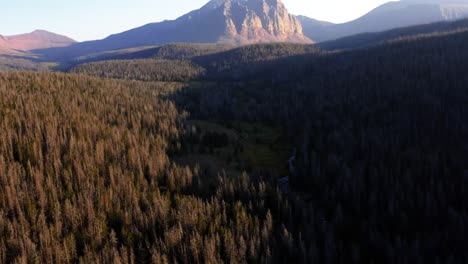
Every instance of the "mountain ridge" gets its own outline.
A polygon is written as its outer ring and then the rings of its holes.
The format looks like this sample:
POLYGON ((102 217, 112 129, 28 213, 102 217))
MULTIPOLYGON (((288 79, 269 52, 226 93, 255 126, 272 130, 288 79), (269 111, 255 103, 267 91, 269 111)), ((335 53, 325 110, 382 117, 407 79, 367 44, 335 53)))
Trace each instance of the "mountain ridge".
POLYGON ((298 19, 289 13, 283 3, 279 0, 212 0, 199 9, 190 12, 174 20, 169 20, 149 24, 120 33, 111 35, 105 39, 85 42, 62 48, 38 51, 51 59, 64 58, 70 59, 92 53, 143 46, 152 46, 173 43, 214 43, 239 45, 269 42, 282 42, 313 43, 311 39, 303 35, 302 26, 298 19))
POLYGON ((37 49, 51 48, 68 46, 76 42, 76 41, 66 36, 43 30, 38 29, 29 33, 7 36, 0 35, 0 54, 7 55, 24 55, 30 53, 30 51, 37 49))
POLYGON ((468 17, 468 1, 464 0, 405 0, 403 1, 391 1, 377 7, 366 14, 350 22, 338 24, 324 23, 308 17, 302 16, 299 17, 302 23, 304 30, 304 34, 315 41, 320 42, 332 40, 363 33, 380 32, 396 28, 426 24, 443 21, 452 21, 468 17))

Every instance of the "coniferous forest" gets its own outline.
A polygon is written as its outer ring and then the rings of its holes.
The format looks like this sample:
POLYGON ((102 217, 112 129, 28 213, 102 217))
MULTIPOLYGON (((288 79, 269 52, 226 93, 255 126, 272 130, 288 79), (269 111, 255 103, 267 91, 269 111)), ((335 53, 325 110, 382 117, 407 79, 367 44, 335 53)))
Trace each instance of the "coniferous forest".
POLYGON ((465 46, 468 34, 462 30, 428 33, 426 27, 423 35, 413 35, 354 49, 326 50, 314 45, 263 44, 236 48, 181 45, 155 51, 160 53, 144 58, 128 57, 77 65, 66 72, 32 72, 28 65, 4 66, 0 81, 0 263, 468 263, 468 221, 468 52, 465 46), (186 50, 183 57, 170 53, 186 50))

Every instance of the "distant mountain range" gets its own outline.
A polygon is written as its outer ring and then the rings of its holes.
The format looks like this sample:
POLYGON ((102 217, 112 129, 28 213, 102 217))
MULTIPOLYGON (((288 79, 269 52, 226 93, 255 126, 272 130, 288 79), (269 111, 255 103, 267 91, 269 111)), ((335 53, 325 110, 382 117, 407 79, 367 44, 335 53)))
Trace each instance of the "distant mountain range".
POLYGON ((395 28, 424 24, 441 21, 452 21, 468 17, 468 0, 404 0, 396 2, 389 2, 380 6, 363 16, 351 22, 340 24, 334 24, 315 20, 307 17, 301 16, 299 18, 303 26, 303 31, 306 36, 317 42, 321 42, 362 33, 373 32, 377 32, 395 28))
POLYGON ((40 51, 51 59, 64 58, 74 58, 89 54, 112 50, 124 49, 141 46, 151 46, 169 43, 217 43, 242 45, 246 44, 270 42, 280 42, 313 43, 310 39, 303 35, 301 22, 294 16, 289 14, 283 3, 279 0, 212 0, 200 9, 191 12, 175 20, 149 24, 118 34, 112 35, 102 40, 84 42, 64 48, 40 51))
POLYGON ((23 56, 28 54, 31 50, 51 48, 62 47, 68 46, 77 42, 72 39, 61 35, 42 30, 37 30, 30 33, 18 35, 10 36, 4 36, 0 35, 0 54, 10 55, 14 55, 23 56))
POLYGON ((280 42, 307 43, 323 42, 357 34, 372 32, 379 32, 391 29, 442 21, 451 21, 468 17, 468 0, 405 0, 397 2, 389 2, 373 10, 367 14, 351 22, 340 24, 336 24, 320 21, 303 16, 294 16, 290 14, 281 0, 212 0, 199 9, 182 16, 175 20, 152 23, 99 40, 76 43, 70 38, 44 31, 37 31, 27 34, 8 37, 0 37, 0 54, 23 56, 33 53, 48 61, 74 61, 78 58, 91 57, 104 53, 113 52, 119 50, 149 46, 153 47, 169 43, 215 43, 227 45, 241 45, 257 43, 280 42))

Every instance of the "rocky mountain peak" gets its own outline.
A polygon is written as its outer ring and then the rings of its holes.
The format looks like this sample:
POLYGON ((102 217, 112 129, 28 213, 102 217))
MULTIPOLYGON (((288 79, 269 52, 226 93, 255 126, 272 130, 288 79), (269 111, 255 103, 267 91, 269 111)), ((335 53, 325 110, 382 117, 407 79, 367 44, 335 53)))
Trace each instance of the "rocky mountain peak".
POLYGON ((225 19, 226 28, 225 35, 222 37, 221 42, 235 42, 241 44, 264 42, 291 42, 310 43, 312 41, 303 35, 301 22, 295 16, 290 15, 283 3, 279 0, 213 0, 204 7, 214 9, 219 12, 222 12, 225 19))
POLYGON ((212 0, 199 9, 190 12, 174 20, 168 20, 156 23, 152 23, 120 33, 112 35, 102 40, 90 41, 69 46, 65 48, 56 48, 39 51, 50 59, 59 58, 65 58, 70 59, 89 54, 102 52, 110 50, 126 49, 136 47, 160 45, 170 43, 216 43, 234 45, 275 42, 312 43, 311 39, 305 36, 300 22, 295 16, 290 15, 283 3, 279 0, 212 0))

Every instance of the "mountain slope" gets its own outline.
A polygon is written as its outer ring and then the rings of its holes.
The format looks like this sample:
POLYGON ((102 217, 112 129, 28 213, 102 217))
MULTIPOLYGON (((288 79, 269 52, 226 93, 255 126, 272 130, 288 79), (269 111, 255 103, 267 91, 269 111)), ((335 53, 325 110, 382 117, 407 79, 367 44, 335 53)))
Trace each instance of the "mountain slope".
POLYGON ((332 23, 318 20, 304 16, 297 16, 297 19, 301 22, 303 29, 303 34, 307 36, 315 41, 323 41, 328 34, 329 34, 328 31, 336 25, 332 23))
POLYGON ((367 32, 377 32, 402 27, 424 24, 441 21, 451 21, 468 17, 468 1, 464 0, 405 0, 407 1, 391 2, 387 3, 378 7, 362 17, 350 22, 341 24, 321 24, 312 19, 305 17, 300 18, 303 25, 305 35, 319 42, 325 41, 367 32))
POLYGON ((10 36, 0 36, 0 54, 9 55, 23 55, 32 50, 59 47, 63 47, 68 46, 76 42, 72 39, 61 35, 42 30, 37 30, 30 33, 18 35, 10 36))
POLYGON ((301 24, 297 18, 289 14, 283 3, 279 0, 213 0, 201 8, 191 12, 175 20, 149 24, 118 34, 112 35, 105 39, 81 43, 65 48, 38 51, 53 59, 71 59, 88 54, 97 53, 111 50, 124 49, 142 46, 151 46, 177 42, 186 43, 212 43, 235 44, 245 44, 271 42, 286 42, 311 43, 312 41, 303 35, 301 24))
POLYGON ((386 31, 371 33, 364 33, 342 38, 335 40, 322 42, 317 45, 324 50, 340 50, 360 48, 365 48, 389 42, 394 42, 398 41, 411 40, 416 38, 420 39, 420 38, 457 33, 466 32, 468 31, 468 19, 464 19, 452 22, 437 22, 433 23, 394 29, 386 31))

